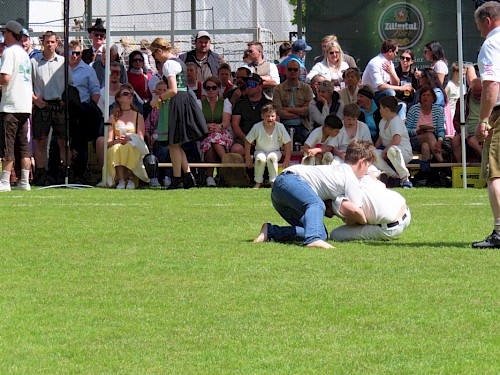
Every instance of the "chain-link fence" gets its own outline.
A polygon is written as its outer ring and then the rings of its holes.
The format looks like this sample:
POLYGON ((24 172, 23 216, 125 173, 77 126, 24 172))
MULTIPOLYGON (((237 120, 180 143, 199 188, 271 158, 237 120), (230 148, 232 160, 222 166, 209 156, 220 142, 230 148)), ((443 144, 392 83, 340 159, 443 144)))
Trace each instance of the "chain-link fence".
MULTIPOLYGON (((159 35, 173 41, 179 52, 185 52, 192 49, 194 30, 208 30, 212 36, 212 49, 223 56, 226 61, 234 68, 241 65, 243 54, 248 42, 259 39, 263 44, 266 61, 278 58, 278 45, 288 40, 290 33, 296 31, 296 26, 292 25, 293 9, 287 0, 271 2, 263 0, 238 0, 234 1, 220 0, 191 1, 159 0, 140 1, 136 0, 110 0, 110 24, 105 26, 111 30, 111 42, 117 44, 120 49, 127 45, 133 49, 139 49, 141 39, 150 41, 159 35)), ((29 16, 15 18, 29 19, 29 26, 33 31, 33 35, 39 35, 48 29, 62 34, 64 27, 64 0, 30 0, 29 5, 29 16)), ((94 23, 96 18, 106 19, 107 0, 69 0, 69 10, 71 37, 80 37, 85 46, 90 45, 86 29, 94 23)), ((12 0, 13 5, 20 1, 12 0)), ((40 42, 34 38, 35 45, 40 42)), ((4 19, 11 17, 4 14, 4 19)))

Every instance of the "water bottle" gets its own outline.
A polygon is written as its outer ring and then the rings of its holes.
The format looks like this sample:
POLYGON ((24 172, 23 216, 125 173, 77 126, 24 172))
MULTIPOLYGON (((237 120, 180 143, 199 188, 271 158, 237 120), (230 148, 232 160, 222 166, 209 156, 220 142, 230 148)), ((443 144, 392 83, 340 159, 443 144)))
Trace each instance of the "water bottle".
POLYGON ((292 146, 294 143, 294 135, 295 131, 293 127, 290 127, 289 129, 289 133, 291 140, 292 144, 291 142, 292 146))

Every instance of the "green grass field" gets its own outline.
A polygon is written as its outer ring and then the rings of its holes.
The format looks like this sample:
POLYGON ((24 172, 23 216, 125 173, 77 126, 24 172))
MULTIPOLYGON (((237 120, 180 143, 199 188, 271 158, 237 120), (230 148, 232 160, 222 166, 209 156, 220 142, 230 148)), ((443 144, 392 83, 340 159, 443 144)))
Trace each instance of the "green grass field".
MULTIPOLYGON (((265 221, 284 223, 271 206, 268 189, 201 189, 185 191, 53 190, 1 193, 0 200, 3 227, 0 245, 0 374, 40 374, 89 373, 152 374, 424 374, 500 374, 500 330, 499 251, 472 250, 469 242, 485 238, 493 229, 486 189, 415 189, 402 191, 412 211, 412 224, 400 239, 393 242, 337 243, 334 250, 308 249, 297 244, 251 243, 265 221)), ((337 219, 324 219, 329 230, 341 222, 337 219)))

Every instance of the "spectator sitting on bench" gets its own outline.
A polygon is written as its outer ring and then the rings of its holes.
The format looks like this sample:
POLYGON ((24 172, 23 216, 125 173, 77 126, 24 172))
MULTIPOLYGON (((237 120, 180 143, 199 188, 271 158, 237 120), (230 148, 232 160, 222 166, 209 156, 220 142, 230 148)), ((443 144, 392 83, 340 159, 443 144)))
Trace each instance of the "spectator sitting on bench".
POLYGON ((302 164, 309 165, 321 165, 319 164, 330 165, 333 161, 333 151, 335 140, 343 126, 342 122, 335 114, 331 114, 326 117, 323 126, 318 127, 311 132, 304 144, 302 148, 304 155, 302 159, 302 164))
POLYGON ((412 150, 409 138, 408 132, 401 118, 397 115, 398 105, 397 99, 393 96, 385 96, 380 101, 380 111, 382 118, 380 125, 380 129, 379 138, 375 145, 376 149, 377 159, 375 166, 383 172, 385 172, 389 178, 400 178, 401 187, 406 188, 413 188, 412 184, 409 179, 410 175, 406 165, 412 158, 412 150), (392 164, 391 168, 388 162, 392 164))
POLYGON ((366 124, 358 120, 360 113, 360 107, 355 103, 345 105, 343 112, 344 116, 343 125, 338 135, 334 140, 334 148, 333 150, 334 158, 338 164, 344 162, 345 152, 349 143, 353 140, 364 140, 370 142, 372 142, 370 131, 366 124))
MULTIPOLYGON (((480 112, 482 89, 481 80, 478 78, 474 78, 471 83, 470 88, 464 99, 465 105, 465 132, 466 143, 476 154, 481 162, 482 146, 475 135, 475 130, 480 118, 479 114, 480 112)), ((460 103, 458 100, 454 118, 454 125, 456 133, 452 141, 453 156, 454 156, 456 162, 461 163, 462 161, 461 133, 460 120, 460 103)), ((469 159, 470 153, 466 153, 469 159)))
POLYGON ((431 158, 431 153, 439 163, 443 162, 442 149, 442 145, 445 135, 443 110, 439 105, 435 104, 436 98, 436 94, 431 86, 427 85, 420 88, 419 103, 411 107, 408 113, 406 123, 411 142, 412 150, 422 153, 421 161, 425 163, 422 167, 423 171, 429 170, 428 164, 431 158))
POLYGON ((267 164, 268 174, 269 172, 269 181, 272 185, 278 173, 278 163, 282 156, 280 149, 284 146, 285 150, 285 157, 283 163, 283 169, 289 166, 291 155, 291 139, 283 124, 276 122, 277 114, 277 108, 272 104, 267 104, 262 107, 261 115, 262 121, 254 125, 245 139, 245 154, 246 164, 249 169, 253 166, 251 155, 251 146, 255 141, 255 149, 254 158, 255 164, 254 177, 255 183, 254 188, 259 188, 263 182, 264 171, 267 164))
POLYGON ((374 93, 373 88, 369 85, 361 85, 358 91, 357 98, 357 104, 359 105, 361 113, 358 119, 359 120, 367 125, 370 131, 372 142, 375 144, 378 138, 379 128, 379 123, 381 119, 381 114, 379 109, 374 99, 374 93))
POLYGON ((340 99, 339 94, 334 89, 333 84, 329 81, 318 82, 317 89, 317 96, 309 102, 309 112, 313 128, 316 128, 323 125, 327 116, 331 114, 334 114, 342 120, 343 118, 343 112, 344 104, 340 99))
MULTIPOLYGON (((207 124, 208 130, 208 136, 202 140, 200 147, 204 155, 204 161, 209 162, 216 162, 222 160, 225 153, 229 151, 233 143, 233 139, 228 129, 231 121, 231 105, 228 99, 219 98, 219 90, 221 83, 218 77, 213 76, 205 79, 203 83, 203 87, 206 93, 206 98, 201 101, 201 108, 207 124)), ((207 173, 206 184, 210 187, 215 187, 216 183, 213 177, 213 168, 207 168, 207 173)))

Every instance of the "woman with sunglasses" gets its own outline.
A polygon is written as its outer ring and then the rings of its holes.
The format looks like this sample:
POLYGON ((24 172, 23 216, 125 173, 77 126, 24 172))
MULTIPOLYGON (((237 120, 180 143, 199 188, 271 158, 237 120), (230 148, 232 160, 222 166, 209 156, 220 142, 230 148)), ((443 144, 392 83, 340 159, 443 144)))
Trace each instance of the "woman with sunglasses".
POLYGON ((110 126, 108 132, 108 154, 107 158, 108 174, 108 185, 113 186, 116 179, 118 180, 117 189, 135 189, 134 175, 146 182, 150 182, 143 164, 142 159, 149 152, 144 142, 144 119, 133 103, 134 92, 133 87, 129 84, 121 86, 115 95, 115 103, 112 115, 109 120, 110 126))
POLYGON ((142 100, 147 101, 151 99, 152 95, 148 87, 148 83, 152 76, 151 74, 145 71, 144 66, 144 57, 141 51, 136 50, 130 53, 129 58, 129 68, 127 73, 128 81, 133 87, 136 92, 142 100))
POLYGON ((333 83, 336 90, 340 90, 341 86, 343 72, 350 67, 344 60, 342 49, 338 43, 333 40, 326 45, 324 58, 320 63, 315 64, 307 76, 307 81, 309 81, 317 74, 321 74, 333 83))
MULTIPOLYGON (((201 108, 207 124, 208 130, 208 135, 201 143, 201 149, 204 154, 204 161, 214 163, 221 160, 224 154, 229 151, 234 140, 228 130, 231 119, 231 105, 228 99, 225 100, 218 95, 221 82, 217 76, 207 77, 203 83, 203 87, 206 93, 206 97, 201 102, 201 108)), ((213 168, 207 168, 207 175, 206 184, 210 187, 215 187, 216 185, 213 175, 213 168)))
POLYGON ((168 88, 166 92, 161 94, 156 101, 151 103, 152 107, 160 108, 160 115, 162 112, 160 107, 162 103, 167 104, 162 122, 158 124, 159 132, 158 141, 167 141, 170 157, 172 162, 173 174, 172 182, 168 189, 189 188, 197 184, 190 170, 186 155, 181 145, 185 143, 198 140, 204 137, 208 132, 205 119, 194 97, 188 92, 185 78, 186 74, 186 67, 183 61, 176 57, 169 42, 163 38, 156 38, 150 45, 153 57, 157 60, 164 63, 162 72, 163 80, 167 82, 168 88), (184 171, 185 179, 181 178, 184 171))
POLYGON ((409 83, 412 85, 412 90, 402 91, 396 92, 396 97, 401 100, 409 104, 413 102, 414 94, 418 87, 418 80, 415 75, 416 69, 414 66, 414 53, 409 49, 407 49, 402 52, 399 62, 399 65, 395 69, 396 73, 400 80, 400 84, 403 85, 409 83))

